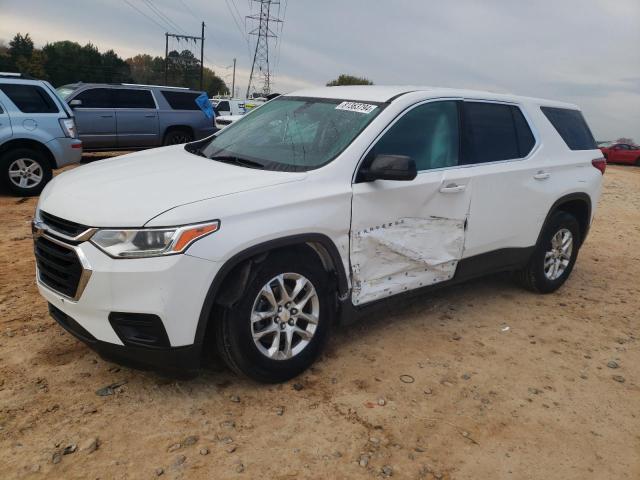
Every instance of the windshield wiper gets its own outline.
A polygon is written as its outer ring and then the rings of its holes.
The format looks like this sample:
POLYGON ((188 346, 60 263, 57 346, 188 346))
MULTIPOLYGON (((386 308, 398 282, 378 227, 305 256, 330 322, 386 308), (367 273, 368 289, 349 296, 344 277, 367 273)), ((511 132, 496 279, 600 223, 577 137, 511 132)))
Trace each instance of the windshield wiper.
POLYGON ((230 155, 222 155, 220 156, 213 156, 207 158, 225 163, 233 164, 250 168, 264 169, 266 165, 256 161, 238 157, 230 155))

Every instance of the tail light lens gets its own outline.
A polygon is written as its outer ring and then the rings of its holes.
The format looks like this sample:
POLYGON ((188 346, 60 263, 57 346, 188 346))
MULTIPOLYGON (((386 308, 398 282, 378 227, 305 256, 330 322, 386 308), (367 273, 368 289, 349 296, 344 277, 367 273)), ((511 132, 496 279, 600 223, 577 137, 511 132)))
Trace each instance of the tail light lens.
POLYGON ((77 138, 77 131, 74 120, 73 118, 60 118, 59 121, 61 127, 66 136, 70 138, 77 138))
POLYGON ((602 158, 593 159, 592 161, 592 165, 597 169, 604 175, 606 168, 607 163, 605 158, 601 157, 602 158))

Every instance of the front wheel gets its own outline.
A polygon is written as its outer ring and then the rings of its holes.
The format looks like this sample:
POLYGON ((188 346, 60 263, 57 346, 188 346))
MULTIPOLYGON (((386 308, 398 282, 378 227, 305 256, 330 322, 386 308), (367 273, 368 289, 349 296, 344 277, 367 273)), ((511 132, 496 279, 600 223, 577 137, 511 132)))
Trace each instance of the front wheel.
POLYGON ((328 337, 333 314, 331 297, 327 274, 318 261, 274 255, 257 266, 245 289, 243 297, 234 305, 224 311, 222 318, 218 319, 216 335, 219 354, 231 369, 260 382, 273 383, 285 381, 296 376, 308 368, 320 353, 328 337))
POLYGON ((579 224, 574 216, 566 212, 558 211, 551 218, 544 228, 539 242, 526 267, 517 273, 517 278, 521 284, 530 290, 540 293, 552 293, 562 286, 569 276, 575 264, 581 241, 579 224))

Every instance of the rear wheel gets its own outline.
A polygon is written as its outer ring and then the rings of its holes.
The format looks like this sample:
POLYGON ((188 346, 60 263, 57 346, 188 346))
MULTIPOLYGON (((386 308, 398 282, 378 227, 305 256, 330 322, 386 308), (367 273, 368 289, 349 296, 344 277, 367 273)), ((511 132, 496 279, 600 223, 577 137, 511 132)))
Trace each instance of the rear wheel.
POLYGON ((638 157, 635 162, 635 165, 639 167, 640 167, 640 157, 638 157))
POLYGON ((163 145, 167 146, 187 143, 193 141, 193 135, 189 130, 185 129, 172 129, 166 133, 163 141, 163 145))
POLYGON ((49 163, 43 154, 37 150, 28 148, 20 148, 10 151, 4 154, 0 163, 2 166, 2 174, 5 185, 15 194, 21 196, 29 196, 38 195, 42 190, 46 184, 52 177, 52 171, 49 163))
POLYGON ((285 381, 298 375, 310 366, 320 353, 328 337, 333 314, 333 307, 327 274, 318 261, 274 255, 257 266, 245 289, 243 296, 235 305, 226 309, 217 323, 216 338, 220 355, 231 369, 260 382, 273 383, 285 381))
POLYGON ((539 242, 535 249, 533 254, 526 267, 517 273, 517 277, 521 284, 530 290, 540 293, 552 293, 562 286, 569 276, 575 264, 581 240, 579 223, 574 216, 566 212, 558 211, 551 218, 545 227, 539 242))

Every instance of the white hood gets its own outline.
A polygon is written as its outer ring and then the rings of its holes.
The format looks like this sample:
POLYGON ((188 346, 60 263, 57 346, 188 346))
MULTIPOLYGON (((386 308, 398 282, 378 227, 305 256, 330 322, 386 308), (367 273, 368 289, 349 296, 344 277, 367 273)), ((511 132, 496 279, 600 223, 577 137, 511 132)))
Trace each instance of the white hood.
POLYGON ((300 173, 267 171, 226 164, 189 153, 181 145, 168 147, 148 150, 85 165, 61 174, 49 183, 41 195, 39 205, 41 210, 64 219, 92 227, 139 227, 161 213, 181 205, 303 179, 307 175, 300 173))

